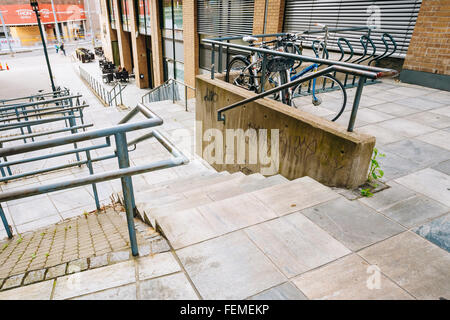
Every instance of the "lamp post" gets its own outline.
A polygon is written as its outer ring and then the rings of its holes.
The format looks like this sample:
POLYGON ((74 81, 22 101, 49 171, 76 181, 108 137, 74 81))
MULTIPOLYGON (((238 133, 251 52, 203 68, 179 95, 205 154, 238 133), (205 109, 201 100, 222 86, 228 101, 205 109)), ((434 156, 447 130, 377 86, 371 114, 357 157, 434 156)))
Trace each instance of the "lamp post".
POLYGON ((52 90, 54 92, 56 91, 56 87, 55 87, 53 79, 52 72, 48 56, 46 44, 44 38, 44 34, 43 34, 41 22, 40 17, 38 1, 36 0, 30 0, 30 4, 32 8, 36 15, 37 20, 43 47, 49 74, 51 82, 52 90))

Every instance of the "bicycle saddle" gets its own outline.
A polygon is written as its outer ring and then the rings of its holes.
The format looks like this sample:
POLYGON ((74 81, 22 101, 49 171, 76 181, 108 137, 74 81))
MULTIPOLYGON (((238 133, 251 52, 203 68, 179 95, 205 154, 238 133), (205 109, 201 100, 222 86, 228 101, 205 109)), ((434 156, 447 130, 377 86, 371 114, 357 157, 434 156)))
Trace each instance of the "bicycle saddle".
POLYGON ((250 36, 245 36, 241 39, 243 39, 243 41, 247 42, 252 43, 258 40, 257 38, 250 36))

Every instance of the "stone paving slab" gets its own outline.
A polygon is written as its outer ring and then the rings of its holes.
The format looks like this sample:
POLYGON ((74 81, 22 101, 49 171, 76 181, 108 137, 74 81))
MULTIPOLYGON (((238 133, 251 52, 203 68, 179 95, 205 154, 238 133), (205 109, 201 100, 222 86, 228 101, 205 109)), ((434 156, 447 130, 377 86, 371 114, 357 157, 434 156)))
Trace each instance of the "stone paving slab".
POLYGON ((405 118, 409 120, 415 121, 437 129, 444 129, 450 127, 450 117, 436 113, 430 112, 426 111, 428 112, 422 112, 413 114, 406 117, 405 118))
POLYGON ((416 196, 400 202, 382 211, 386 216, 409 228, 420 224, 449 212, 450 208, 429 198, 422 196, 416 196))
POLYGON ((72 300, 136 300, 137 298, 136 287, 136 283, 127 285, 115 288, 109 289, 73 298, 72 300))
POLYGON ((383 180, 387 180, 387 181, 395 179, 406 175, 424 168, 423 166, 417 163, 410 159, 407 159, 393 153, 387 152, 381 148, 378 150, 387 156, 378 159, 380 166, 384 172, 383 180))
POLYGON ((427 196, 445 205, 450 207, 450 176, 438 171, 434 170, 430 168, 426 168, 401 178, 394 180, 398 183, 410 189, 427 196))
POLYGON ((386 152, 390 154, 395 154, 403 158, 409 159, 417 163, 422 166, 427 166, 446 160, 450 158, 450 151, 434 146, 431 144, 416 140, 412 139, 404 140, 394 143, 392 143, 382 148, 382 152, 386 152), (430 155, 434 155, 431 158, 430 155))
POLYGON ((416 122, 402 118, 397 118, 378 123, 378 125, 383 128, 389 129, 393 131, 402 136, 409 137, 413 137, 429 133, 436 130, 434 128, 420 124, 416 122))
POLYGON ((176 273, 176 274, 154 279, 144 281, 140 283, 140 296, 142 300, 198 300, 196 293, 183 273, 176 273))
POLYGON ((433 220, 412 230, 419 235, 432 242, 441 248, 445 250, 450 253, 450 214, 433 220))
POLYGON ((270 261, 247 237, 241 230, 230 234, 182 249, 177 251, 180 260, 203 299, 244 299, 265 290, 282 283, 287 280, 270 261))
POLYGON ((297 287, 290 282, 285 283, 277 286, 256 295, 248 299, 250 300, 306 300, 307 298, 297 287))
POLYGON ((414 298, 384 275, 380 274, 379 279, 370 279, 373 274, 368 263, 355 254, 352 254, 331 263, 318 269, 308 272, 297 277, 292 280, 295 285, 310 299, 329 300, 365 300, 384 299, 388 300, 397 299, 405 300, 414 298), (374 286, 379 284, 379 290, 374 286))
POLYGON ((408 231, 374 245, 359 252, 359 255, 371 264, 377 265, 380 268, 381 272, 394 281, 417 299, 438 299, 442 297, 450 300, 450 258, 450 254, 427 240, 412 232, 408 231))
POLYGON ((178 263, 170 252, 166 252, 152 256, 150 256, 145 259, 139 259, 137 263, 138 270, 138 276, 139 280, 144 280, 161 276, 167 274, 173 273, 181 271, 181 269, 178 263))
POLYGON ((186 246, 222 235, 245 227, 251 225, 275 218, 276 214, 271 210, 265 206, 251 193, 250 193, 204 205, 197 208, 174 212, 172 214, 161 217, 157 222, 161 227, 165 235, 175 249, 178 249, 186 246), (240 210, 234 210, 238 206, 240 210), (245 211, 245 215, 240 213, 245 211))
POLYGON ((273 187, 257 191, 253 193, 257 198, 269 208, 270 208, 279 216, 294 212, 338 197, 340 196, 334 192, 329 188, 308 177, 302 177, 304 178, 297 179, 287 184, 283 184, 273 187))
POLYGON ((301 211, 306 217, 333 236, 348 248, 354 251, 360 250, 362 248, 390 237, 406 230, 396 223, 389 220, 375 211, 356 201, 351 202, 343 198, 339 198, 301 211))
POLYGON ((418 137, 418 139, 437 146, 443 148, 447 150, 450 150, 450 132, 440 130, 418 137))
POLYGON ((350 253, 350 251, 342 244, 305 217, 300 213, 293 214, 247 228, 245 232, 248 236, 258 247, 284 274, 286 277, 290 278, 307 271, 320 266, 350 253))
POLYGON ((412 197, 416 195, 416 193, 409 189, 393 181, 390 181, 386 184, 390 187, 375 194, 371 197, 364 197, 357 200, 372 208, 376 210, 380 210, 385 209, 401 201, 412 197))
POLYGON ((71 298, 123 285, 136 282, 134 261, 127 261, 124 262, 101 268, 78 273, 58 278, 55 286, 54 299, 58 300, 71 298))
POLYGON ((52 279, 48 281, 42 282, 15 289, 11 291, 4 291, 0 292, 0 300, 50 300, 54 282, 52 279))
POLYGON ((448 175, 450 175, 450 160, 447 160, 440 163, 435 166, 432 167, 432 169, 439 171, 448 175))

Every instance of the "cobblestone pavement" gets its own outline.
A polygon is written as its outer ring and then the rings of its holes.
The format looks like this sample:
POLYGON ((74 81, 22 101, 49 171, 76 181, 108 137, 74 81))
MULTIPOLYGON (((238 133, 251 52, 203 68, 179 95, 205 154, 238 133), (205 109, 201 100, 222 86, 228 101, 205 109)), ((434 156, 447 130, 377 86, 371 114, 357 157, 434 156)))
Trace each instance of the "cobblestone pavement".
MULTIPOLYGON (((4 290, 57 277, 130 259, 131 254, 126 219, 122 205, 117 204, 105 208, 100 212, 85 213, 78 217, 27 233, 15 236, 13 239, 2 241, 0 245, 0 289, 4 290)), ((165 240, 150 227, 137 220, 137 240, 141 255, 168 250, 165 240)))

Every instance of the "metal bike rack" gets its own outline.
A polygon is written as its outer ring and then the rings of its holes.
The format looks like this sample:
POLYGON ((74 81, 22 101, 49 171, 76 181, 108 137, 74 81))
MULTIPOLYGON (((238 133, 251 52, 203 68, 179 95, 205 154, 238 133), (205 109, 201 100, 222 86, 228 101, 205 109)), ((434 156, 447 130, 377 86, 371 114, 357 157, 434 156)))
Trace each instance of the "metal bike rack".
MULTIPOLYGON (((221 60, 222 48, 223 46, 237 49, 246 52, 258 52, 263 56, 262 67, 261 83, 264 83, 264 77, 266 61, 266 56, 279 56, 289 58, 298 61, 304 61, 326 66, 324 69, 320 69, 314 73, 308 73, 300 78, 286 84, 256 95, 253 97, 218 110, 218 121, 225 121, 225 117, 221 114, 224 112, 250 102, 299 84, 313 79, 325 74, 329 74, 335 72, 339 72, 359 78, 357 84, 357 88, 352 108, 352 111, 348 126, 347 131, 352 132, 354 128, 355 121, 363 89, 367 79, 373 80, 385 77, 394 76, 399 72, 392 69, 381 68, 355 63, 318 58, 266 49, 241 45, 224 42, 224 40, 230 40, 230 37, 226 38, 210 39, 204 39, 203 42, 208 43, 212 45, 211 58, 212 63, 211 68, 211 79, 215 78, 215 47, 219 45, 219 60, 221 60)), ((261 38, 278 36, 279 34, 254 35, 253 37, 261 38)), ((241 37, 232 37, 234 39, 241 37)))

